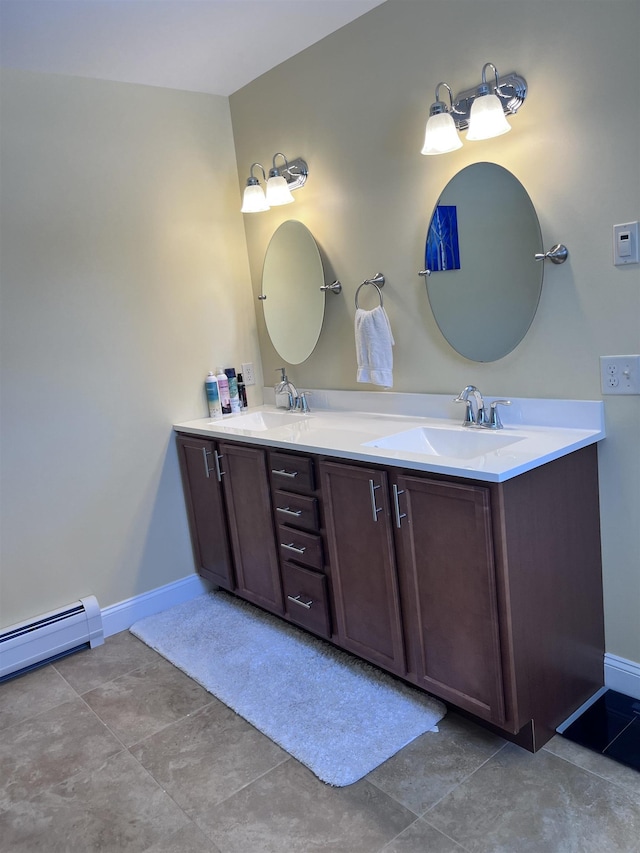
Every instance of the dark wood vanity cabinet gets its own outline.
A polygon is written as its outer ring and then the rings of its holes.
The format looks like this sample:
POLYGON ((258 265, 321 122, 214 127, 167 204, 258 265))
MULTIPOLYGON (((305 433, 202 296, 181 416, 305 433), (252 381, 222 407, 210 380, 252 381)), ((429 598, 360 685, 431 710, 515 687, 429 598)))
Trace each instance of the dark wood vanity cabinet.
POLYGON ((387 474, 382 470, 322 460, 320 467, 323 499, 325 509, 338 643, 345 648, 400 675, 406 674, 402 625, 392 530, 390 523, 387 474))
POLYGON ((219 455, 214 441, 194 436, 178 436, 176 442, 193 547, 197 570, 201 576, 227 590, 234 590, 235 582, 228 537, 228 529, 223 503, 223 496, 219 473, 219 455))
POLYGON ((439 481, 417 476, 397 475, 392 477, 392 494, 398 563, 401 584, 409 669, 415 681, 428 691, 497 725, 505 722, 505 712, 495 563, 493 549, 490 491, 484 486, 439 481))
POLYGON ((281 582, 273 529, 267 463, 267 452, 260 448, 246 446, 231 442, 219 442, 219 448, 222 480, 231 546, 236 574, 236 591, 249 601, 275 613, 282 614, 284 610, 281 582))
POLYGON ((248 600, 278 614, 283 614, 283 597, 273 529, 265 450, 227 442, 218 442, 193 436, 178 435, 177 445, 191 535, 198 572, 204 578, 227 590, 236 592, 248 600))
POLYGON ((181 435, 178 448, 197 566, 204 577, 432 693, 532 751, 545 744, 559 724, 602 685, 604 649, 596 445, 589 446, 498 484, 402 469, 181 435))
POLYGON ((317 488, 316 460, 310 456, 270 451, 269 462, 274 517, 284 594, 285 616, 292 622, 325 638, 332 638, 332 623, 320 494, 317 488))

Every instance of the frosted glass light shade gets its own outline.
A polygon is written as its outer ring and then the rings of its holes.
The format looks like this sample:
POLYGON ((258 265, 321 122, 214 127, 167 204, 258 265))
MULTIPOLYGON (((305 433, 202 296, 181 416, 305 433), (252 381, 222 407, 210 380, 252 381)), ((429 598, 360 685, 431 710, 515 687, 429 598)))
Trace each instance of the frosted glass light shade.
POLYGON ((278 206, 290 203, 295 200, 288 186, 286 179, 281 175, 270 177, 267 182, 266 197, 268 206, 278 206))
POLYGON ((462 147, 462 142, 457 131, 454 120, 450 114, 446 112, 442 112, 431 116, 428 120, 426 127, 424 144, 421 153, 424 155, 434 155, 451 152, 462 147))
POLYGON ((264 191, 259 184, 247 185, 244 191, 241 212, 246 213, 261 212, 269 210, 269 205, 266 200, 264 191))
POLYGON ((477 141, 499 136, 511 130, 504 113, 502 103, 496 94, 487 94, 478 97, 473 101, 470 113, 469 126, 466 136, 468 140, 477 141))

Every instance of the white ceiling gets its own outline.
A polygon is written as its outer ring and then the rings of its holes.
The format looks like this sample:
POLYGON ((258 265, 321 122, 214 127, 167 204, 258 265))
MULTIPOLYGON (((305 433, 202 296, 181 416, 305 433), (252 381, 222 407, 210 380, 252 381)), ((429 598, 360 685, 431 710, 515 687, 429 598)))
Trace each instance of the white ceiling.
POLYGON ((151 85, 227 96, 270 69, 380 4, 384 0, 0 0, 0 63, 6 67, 151 85))

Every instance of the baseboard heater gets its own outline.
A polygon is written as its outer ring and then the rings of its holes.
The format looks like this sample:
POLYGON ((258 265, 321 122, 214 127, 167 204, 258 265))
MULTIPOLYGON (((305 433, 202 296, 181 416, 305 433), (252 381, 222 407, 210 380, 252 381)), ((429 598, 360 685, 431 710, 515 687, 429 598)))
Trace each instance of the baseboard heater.
POLYGON ((10 626, 0 632, 0 682, 21 674, 39 666, 81 649, 104 644, 104 635, 101 612, 97 600, 93 595, 78 600, 67 606, 41 615, 35 619, 10 626))

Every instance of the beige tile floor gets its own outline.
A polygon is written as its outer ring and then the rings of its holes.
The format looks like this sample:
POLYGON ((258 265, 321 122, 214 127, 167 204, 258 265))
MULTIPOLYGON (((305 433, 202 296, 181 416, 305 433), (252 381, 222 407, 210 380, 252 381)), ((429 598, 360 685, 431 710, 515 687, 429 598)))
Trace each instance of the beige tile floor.
POLYGON ((294 759, 128 632, 109 638, 103 647, 80 653, 0 685, 0 850, 10 852, 82 853, 119 851, 157 853, 472 853, 633 853, 640 850, 640 774, 557 737, 534 756, 449 712, 438 732, 425 734, 358 783, 342 789, 326 786, 294 759))

